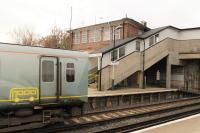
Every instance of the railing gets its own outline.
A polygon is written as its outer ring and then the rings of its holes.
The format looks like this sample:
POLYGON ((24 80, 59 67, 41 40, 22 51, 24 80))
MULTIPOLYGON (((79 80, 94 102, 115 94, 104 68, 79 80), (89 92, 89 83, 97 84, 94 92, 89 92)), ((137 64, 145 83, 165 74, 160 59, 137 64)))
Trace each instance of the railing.
MULTIPOLYGON (((138 71, 141 71, 141 60, 142 62, 141 52, 137 51, 135 51, 118 60, 120 62, 118 66, 117 64, 114 69, 115 77, 114 83, 115 85, 119 83, 132 74, 138 71)), ((167 39, 165 39, 149 47, 145 50, 145 61, 144 66, 145 64, 145 69, 149 68, 151 65, 157 62, 168 55, 168 43, 167 39)), ((113 74, 112 69, 113 66, 109 65, 102 69, 102 71, 106 71, 101 73, 108 75, 102 77, 102 88, 106 89, 110 88, 112 83, 111 76, 109 76, 113 74)))
POLYGON ((90 73, 88 76, 88 80, 89 86, 93 87, 94 88, 98 88, 98 82, 99 76, 97 72, 93 72, 95 73, 90 73))

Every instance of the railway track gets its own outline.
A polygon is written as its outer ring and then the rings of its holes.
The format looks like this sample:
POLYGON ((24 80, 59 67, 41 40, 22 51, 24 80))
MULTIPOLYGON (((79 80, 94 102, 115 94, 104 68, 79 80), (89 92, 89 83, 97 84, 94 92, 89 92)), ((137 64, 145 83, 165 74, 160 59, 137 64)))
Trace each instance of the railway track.
MULTIPOLYGON (((185 116, 200 112, 200 97, 196 97, 192 98, 180 99, 179 100, 163 103, 134 108, 124 109, 117 110, 104 112, 85 115, 76 117, 72 117, 63 121, 65 122, 61 124, 51 125, 37 129, 31 130, 18 131, 18 132, 23 133, 37 133, 41 132, 44 133, 50 133, 61 132, 65 133, 70 132, 105 132, 126 132, 136 130, 153 125, 174 119, 176 118, 185 116)), ((6 129, 2 130, 0 130, 0 132, 6 131, 6 129)))

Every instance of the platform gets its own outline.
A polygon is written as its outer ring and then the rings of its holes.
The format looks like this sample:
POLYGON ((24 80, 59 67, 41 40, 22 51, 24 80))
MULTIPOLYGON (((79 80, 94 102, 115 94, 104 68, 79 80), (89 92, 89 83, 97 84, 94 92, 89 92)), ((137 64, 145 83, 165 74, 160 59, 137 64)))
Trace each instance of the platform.
POLYGON ((200 131, 200 125, 199 127, 200 119, 200 114, 196 114, 198 115, 195 115, 181 119, 166 123, 152 127, 137 131, 131 133, 199 133, 200 131))
POLYGON ((88 97, 95 97, 110 96, 126 95, 135 94, 153 93, 164 92, 168 92, 177 91, 177 89, 173 89, 159 88, 147 88, 143 89, 135 88, 123 88, 115 90, 103 91, 97 91, 96 89, 92 88, 88 88, 88 97))

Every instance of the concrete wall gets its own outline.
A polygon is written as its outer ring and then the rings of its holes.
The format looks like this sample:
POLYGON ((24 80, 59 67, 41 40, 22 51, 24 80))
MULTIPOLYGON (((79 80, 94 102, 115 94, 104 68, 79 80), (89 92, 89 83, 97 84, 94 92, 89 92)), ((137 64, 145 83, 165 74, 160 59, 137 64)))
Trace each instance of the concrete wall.
MULTIPOLYGON (((114 72, 115 84, 116 84, 122 81, 136 72, 141 68, 140 63, 140 52, 135 52, 127 56, 121 60, 120 60, 119 64, 114 66, 114 72), (130 60, 131 58, 131 62, 130 60)), ((111 88, 112 84, 113 69, 113 66, 108 66, 104 68, 103 67, 102 74, 101 82, 102 84, 102 90, 106 90, 110 88, 111 88)))
POLYGON ((183 40, 196 39, 200 39, 200 29, 193 29, 191 30, 184 30, 180 32, 179 39, 177 40, 183 40))
MULTIPOLYGON (((183 30, 179 30, 171 28, 168 28, 160 32, 155 34, 159 34, 159 41, 161 41, 167 38, 169 38, 179 40, 187 40, 196 39, 200 39, 200 29, 183 30)), ((151 37, 149 37, 145 39, 145 45, 146 45, 145 47, 146 49, 149 48, 149 38, 151 37)), ((143 47, 142 45, 141 47, 143 47)))
MULTIPOLYGON (((167 77, 170 79, 171 83, 169 83, 172 87, 176 88, 180 88, 184 86, 182 73, 178 73, 175 71, 181 71, 181 67, 180 65, 182 65, 181 61, 179 59, 179 53, 182 52, 197 52, 196 50, 199 49, 200 51, 200 40, 177 40, 168 38, 164 40, 149 48, 145 51, 145 70, 149 69, 151 67, 161 60, 167 57, 168 57, 170 61, 169 62, 172 67, 172 69, 170 66, 170 75, 167 77), (180 66, 177 67, 172 65, 178 65, 180 66), (194 47, 197 49, 194 51, 194 47), (171 73, 175 73, 173 74, 171 76, 171 73)), ((135 52, 124 58, 125 59, 120 60, 119 65, 115 66, 115 82, 116 84, 122 81, 126 78, 127 78, 131 75, 136 72, 141 71, 141 67, 142 57, 140 52, 135 52)), ((102 82, 103 89, 107 89, 111 87, 112 69, 113 66, 109 66, 102 70, 104 78, 102 81, 104 80, 106 82, 102 82)), ((165 79, 166 73, 165 75, 164 73, 160 75, 165 79)), ((162 69, 165 67, 161 67, 162 69)), ((154 74, 155 76, 155 71, 154 74)))
POLYGON ((200 61, 198 60, 188 60, 186 61, 185 62, 185 84, 186 88, 190 89, 188 90, 193 89, 191 90, 195 89, 199 90, 200 88, 200 61))
POLYGON ((171 77, 171 87, 174 88, 183 88, 184 86, 184 67, 182 66, 178 66, 174 65, 172 66, 171 77))

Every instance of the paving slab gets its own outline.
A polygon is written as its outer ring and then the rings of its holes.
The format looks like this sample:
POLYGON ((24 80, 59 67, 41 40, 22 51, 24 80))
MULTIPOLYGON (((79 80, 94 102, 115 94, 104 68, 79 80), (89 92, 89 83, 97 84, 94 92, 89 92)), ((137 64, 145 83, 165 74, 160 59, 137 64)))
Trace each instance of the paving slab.
POLYGON ((166 123, 155 126, 141 130, 133 132, 131 133, 200 133, 200 114, 196 114, 198 115, 195 115, 181 119, 166 123))
POLYGON ((177 91, 177 89, 173 89, 159 88, 147 88, 143 89, 135 88, 122 88, 114 90, 102 91, 97 91, 96 89, 92 88, 88 88, 88 97, 95 97, 110 96, 125 95, 136 94, 151 93, 164 92, 177 91))

